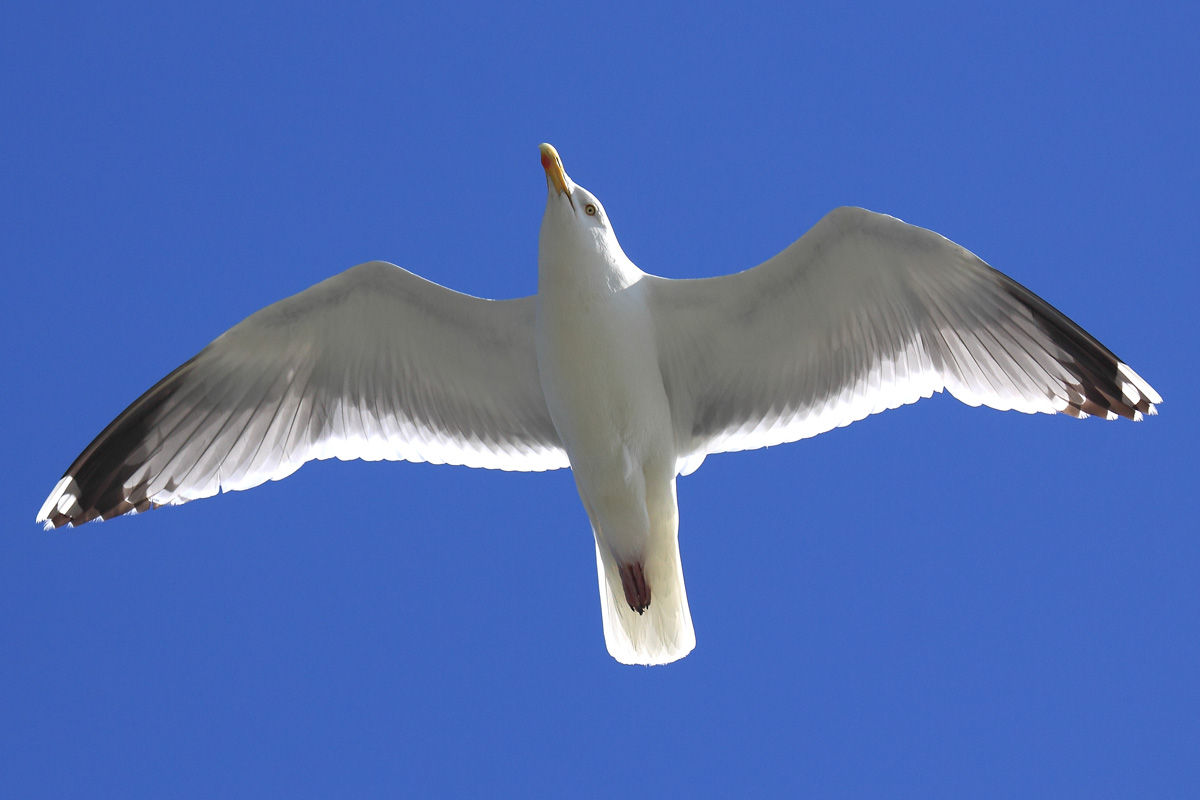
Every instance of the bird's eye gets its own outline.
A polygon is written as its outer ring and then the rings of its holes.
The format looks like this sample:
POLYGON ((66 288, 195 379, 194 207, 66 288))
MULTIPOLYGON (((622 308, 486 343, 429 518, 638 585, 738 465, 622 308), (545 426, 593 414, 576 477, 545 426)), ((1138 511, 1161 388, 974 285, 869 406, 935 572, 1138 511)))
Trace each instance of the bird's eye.
POLYGON ((595 205, 590 203, 585 206, 585 213, 590 216, 594 216, 597 212, 597 209, 595 205))

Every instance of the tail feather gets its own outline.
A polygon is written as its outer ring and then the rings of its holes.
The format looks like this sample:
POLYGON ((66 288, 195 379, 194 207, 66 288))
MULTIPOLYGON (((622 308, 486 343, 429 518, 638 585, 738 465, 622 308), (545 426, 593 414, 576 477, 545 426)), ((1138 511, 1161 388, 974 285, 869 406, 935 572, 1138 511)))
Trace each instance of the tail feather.
POLYGON ((686 656, 695 647, 695 636, 686 595, 677 538, 671 535, 670 541, 649 549, 644 562, 645 583, 649 586, 651 600, 641 614, 630 607, 624 590, 619 564, 609 548, 598 543, 596 548, 599 587, 606 644, 610 655, 621 663, 653 665, 670 663, 686 656))

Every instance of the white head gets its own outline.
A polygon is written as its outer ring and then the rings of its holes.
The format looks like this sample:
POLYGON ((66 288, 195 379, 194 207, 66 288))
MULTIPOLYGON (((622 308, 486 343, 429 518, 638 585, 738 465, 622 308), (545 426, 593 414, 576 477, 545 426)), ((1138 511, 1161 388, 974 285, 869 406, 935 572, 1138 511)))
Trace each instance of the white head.
POLYGON ((567 273, 575 283, 599 276, 610 289, 625 288, 643 275, 623 252, 601 203, 592 193, 574 183, 566 174, 557 151, 550 144, 540 144, 541 161, 547 177, 548 196, 539 239, 539 278, 544 279, 552 274, 567 273))

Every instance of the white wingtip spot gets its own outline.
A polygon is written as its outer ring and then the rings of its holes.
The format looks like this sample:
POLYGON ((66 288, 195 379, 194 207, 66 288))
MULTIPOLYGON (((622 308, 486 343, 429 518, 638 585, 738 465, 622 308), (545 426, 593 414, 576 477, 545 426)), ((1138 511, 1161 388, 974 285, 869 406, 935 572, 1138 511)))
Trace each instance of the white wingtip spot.
POLYGON ((56 511, 69 516, 73 516, 83 511, 78 501, 80 489, 74 478, 70 476, 64 476, 56 485, 39 511, 35 522, 47 522, 51 514, 56 511))
POLYGON ((1126 364, 1118 362, 1118 370, 1130 382, 1136 386, 1142 396, 1149 400, 1152 405, 1162 403, 1162 399, 1160 395, 1143 379, 1126 364))
POLYGON ((1121 381, 1120 385, 1120 389, 1124 398, 1128 400, 1131 405, 1135 405, 1139 402, 1142 396, 1138 388, 1132 383, 1125 381, 1121 381))

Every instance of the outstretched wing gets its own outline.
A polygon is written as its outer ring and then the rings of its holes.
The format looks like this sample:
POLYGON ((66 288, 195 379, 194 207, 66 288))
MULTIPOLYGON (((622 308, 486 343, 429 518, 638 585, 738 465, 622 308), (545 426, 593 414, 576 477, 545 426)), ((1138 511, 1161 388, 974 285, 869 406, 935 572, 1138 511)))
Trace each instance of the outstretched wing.
POLYGON ((1154 411, 1160 395, 1109 350, 1046 302, 946 238, 887 216, 855 208, 839 208, 776 257, 748 271, 716 278, 678 281, 654 278, 648 288, 656 317, 660 357, 676 424, 682 471, 694 469, 705 454, 757 448, 809 437, 946 389, 965 403, 1019 411, 1136 418, 1154 411))
POLYGON ((534 298, 491 302, 457 293, 384 262, 367 262, 259 311, 225 333, 139 398, 96 438, 65 473, 36 518, 55 528, 213 495, 222 490, 240 490, 285 477, 313 458, 410 460, 525 471, 561 468, 569 465, 546 407, 537 368, 534 340, 534 298))

